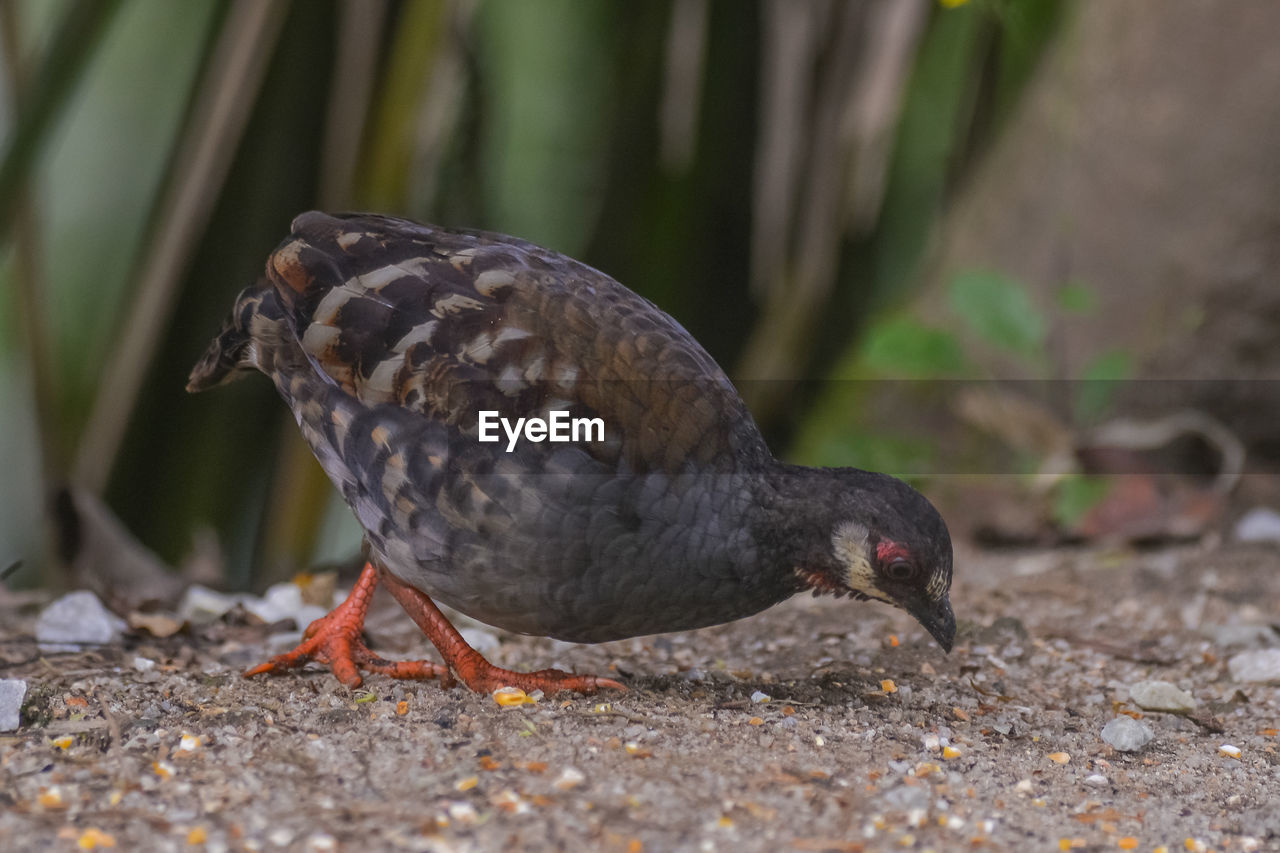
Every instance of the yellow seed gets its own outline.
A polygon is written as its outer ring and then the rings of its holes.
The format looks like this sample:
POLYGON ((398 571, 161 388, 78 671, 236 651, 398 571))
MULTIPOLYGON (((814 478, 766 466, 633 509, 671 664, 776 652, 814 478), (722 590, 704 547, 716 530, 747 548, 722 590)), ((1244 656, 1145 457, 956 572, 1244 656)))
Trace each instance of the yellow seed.
POLYGON ((758 726, 763 725, 764 721, 763 718, 757 716, 753 717, 748 721, 750 725, 754 726, 758 726))
POLYGON ((79 837, 77 841, 77 846, 84 850, 91 850, 101 847, 111 848, 117 846, 114 837, 96 828, 88 828, 79 837))
POLYGON ((207 840, 207 831, 202 827, 194 827, 188 833, 186 839, 186 844, 194 846, 204 844, 207 840))
POLYGON ((1131 836, 1126 836, 1118 839, 1117 843, 1121 850, 1132 850, 1136 849, 1139 843, 1138 838, 1131 836))
POLYGON ((897 692, 898 689, 894 681, 890 679, 885 679, 880 682, 880 685, 883 692, 890 694, 897 692))
POLYGON ((403 716, 407 715, 409 708, 409 703, 405 700, 401 700, 397 702, 396 711, 397 715, 403 716))
POLYGON ((38 795, 37 800, 40 805, 45 808, 63 808, 64 802, 61 790, 57 785, 53 787, 41 790, 38 795))
POLYGON ((52 740, 52 744, 60 749, 65 750, 69 748, 74 743, 74 738, 68 734, 63 736, 59 737, 52 740))
POLYGON ((1069 763, 1070 757, 1068 753, 1064 752, 1049 753, 1047 757, 1056 764, 1063 765, 1069 763))
POLYGON ((942 748, 942 757, 945 759, 952 759, 960 757, 963 754, 961 750, 953 746, 948 745, 942 748))
POLYGON ((500 705, 504 707, 510 707, 519 706, 525 704, 528 698, 525 691, 517 687, 503 686, 494 691, 493 696, 494 700, 500 705))
POLYGON ((479 784, 479 777, 474 775, 458 781, 455 785, 455 789, 461 792, 465 792, 474 788, 479 784))
POLYGON ((718 821, 718 826, 721 828, 728 829, 733 828, 734 824, 733 820, 727 816, 721 816, 718 821))

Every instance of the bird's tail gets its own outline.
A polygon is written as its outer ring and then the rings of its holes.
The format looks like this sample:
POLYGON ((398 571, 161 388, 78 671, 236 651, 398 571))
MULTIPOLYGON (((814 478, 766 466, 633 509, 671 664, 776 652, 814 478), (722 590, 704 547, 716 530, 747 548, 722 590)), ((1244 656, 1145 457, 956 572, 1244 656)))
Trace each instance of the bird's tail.
POLYGON ((268 373, 268 366, 265 362, 277 348, 275 344, 281 342, 284 322, 283 315, 271 285, 263 281, 244 290, 237 299, 230 315, 191 373, 186 388, 190 392, 202 391, 237 377, 247 370, 254 369, 268 373))

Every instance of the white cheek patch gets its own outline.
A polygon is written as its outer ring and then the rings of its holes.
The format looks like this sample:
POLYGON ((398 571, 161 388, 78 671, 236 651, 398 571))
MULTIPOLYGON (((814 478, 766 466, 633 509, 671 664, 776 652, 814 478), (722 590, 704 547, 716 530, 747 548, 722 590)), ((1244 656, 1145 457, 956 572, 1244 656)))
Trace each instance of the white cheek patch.
POLYGON ((932 601, 936 602, 946 598, 949 590, 949 585, 947 576, 940 572, 935 572, 931 577, 926 588, 926 594, 932 601))
POLYGON ((868 530, 855 522, 845 522, 836 527, 832 537, 833 552, 838 561, 846 568, 847 574, 846 582, 853 590, 866 593, 882 594, 877 586, 875 573, 869 557, 868 530))

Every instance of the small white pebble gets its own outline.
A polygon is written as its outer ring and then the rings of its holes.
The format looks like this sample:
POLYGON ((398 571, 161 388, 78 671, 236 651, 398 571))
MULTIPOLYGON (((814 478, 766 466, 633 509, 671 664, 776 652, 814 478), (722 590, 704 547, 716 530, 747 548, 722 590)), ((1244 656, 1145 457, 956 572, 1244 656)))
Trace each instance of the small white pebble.
POLYGON ((580 771, 573 767, 565 767, 559 776, 553 784, 556 789, 564 791, 570 790, 585 781, 585 775, 580 771))
POLYGON ((141 673, 149 672, 156 667, 156 661, 142 656, 134 656, 132 663, 135 670, 141 673))
POLYGON ((450 820, 460 824, 469 825, 475 824, 478 819, 478 814, 475 808, 470 803, 463 801, 456 801, 448 804, 447 809, 450 820))
POLYGON ((965 825, 965 820, 959 816, 951 815, 946 818, 946 827, 952 830, 961 830, 965 825))
POLYGON ((825 739, 820 735, 814 736, 814 743, 816 747, 821 747, 825 746, 825 739))
POLYGON ((753 703, 766 703, 770 701, 772 697, 768 694, 761 691, 754 691, 750 698, 753 703))
POLYGON ((1030 794, 1033 790, 1033 784, 1031 778, 1024 778, 1015 784, 1015 791, 1020 794, 1030 794))
POLYGON ((294 838, 294 832, 286 827, 278 827, 268 832, 267 839, 273 846, 284 847, 290 844, 294 838))
POLYGON ((994 831, 995 825, 995 821, 990 819, 984 819, 979 825, 981 832, 985 835, 989 835, 994 831))
POLYGON ((940 737, 935 733, 927 733, 922 738, 922 744, 924 749, 928 751, 935 752, 940 750, 942 745, 940 737))
POLYGON ((329 853, 338 849, 337 841, 333 836, 323 832, 319 832, 308 837, 305 844, 305 849, 310 853, 329 853))
POLYGON ((184 732, 181 737, 178 747, 178 751, 188 752, 192 752, 200 748, 202 744, 202 739, 198 736, 184 732))
POLYGON ((1219 752, 1224 755, 1231 758, 1237 759, 1241 756, 1241 751, 1239 747, 1229 744, 1224 744, 1219 747, 1219 752))
POLYGON ((1099 774, 1092 774, 1084 779, 1084 784, 1092 787, 1096 787, 1100 788, 1109 786, 1109 781, 1106 776, 1099 774))

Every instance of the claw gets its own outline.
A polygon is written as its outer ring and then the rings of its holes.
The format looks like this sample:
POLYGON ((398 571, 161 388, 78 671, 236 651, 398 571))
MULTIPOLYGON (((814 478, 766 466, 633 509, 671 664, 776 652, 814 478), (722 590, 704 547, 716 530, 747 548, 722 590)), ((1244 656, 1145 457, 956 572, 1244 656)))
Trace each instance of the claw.
POLYGON ((394 678, 416 680, 439 679, 448 687, 455 683, 448 666, 426 661, 388 661, 371 652, 361 638, 365 616, 378 580, 377 570, 367 564, 355 587, 344 602, 328 614, 312 622, 304 632, 302 642, 296 647, 244 672, 246 678, 265 673, 277 673, 302 666, 312 661, 330 665, 333 674, 343 684, 354 689, 362 684, 361 670, 380 673, 394 678))

